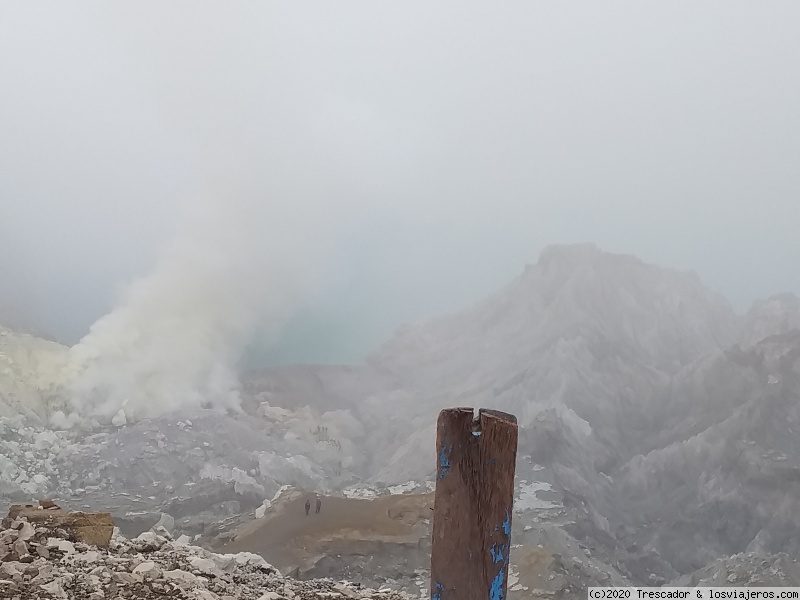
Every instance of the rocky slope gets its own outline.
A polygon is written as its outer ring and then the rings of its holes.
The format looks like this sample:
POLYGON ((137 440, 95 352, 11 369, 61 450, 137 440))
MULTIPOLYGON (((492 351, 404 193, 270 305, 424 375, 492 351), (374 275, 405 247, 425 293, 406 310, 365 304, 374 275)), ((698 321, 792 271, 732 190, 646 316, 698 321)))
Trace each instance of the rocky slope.
POLYGON ((718 559, 702 569, 682 577, 674 581, 672 585, 681 586, 723 587, 731 586, 744 587, 797 587, 800 583, 800 566, 797 559, 784 553, 772 554, 755 553, 751 552, 718 559))
MULTIPOLYGON (((649 428, 646 420, 658 398, 658 394, 676 373, 700 357, 728 346, 736 339, 740 324, 726 300, 705 288, 694 274, 676 272, 648 265, 632 257, 606 254, 589 245, 545 249, 537 265, 527 267, 523 274, 507 288, 470 310, 403 330, 369 358, 370 364, 397 377, 415 397, 394 412, 411 424, 422 420, 429 426, 436 411, 444 405, 493 406, 516 415, 521 425, 529 426, 542 411, 552 408, 574 429, 594 438, 606 448, 609 459, 614 461, 637 450, 637 435, 649 428)), ((393 458, 381 460, 386 477, 410 448, 401 447, 393 458)))
POLYGON ((0 597, 16 600, 72 599, 77 600, 129 599, 152 600, 166 598, 178 600, 315 600, 338 598, 381 600, 408 600, 407 595, 389 590, 374 590, 344 581, 324 580, 299 581, 284 577, 261 557, 249 553, 217 554, 187 544, 185 540, 173 541, 166 531, 147 531, 130 541, 116 534, 105 548, 72 541, 63 530, 32 526, 24 517, 11 520, 8 528, 0 532, 1 543, 14 549, 10 560, 6 556, 0 566, 0 597))
POLYGON ((797 433, 800 426, 800 331, 770 337, 744 351, 736 347, 694 366, 677 378, 665 400, 668 408, 653 442, 655 449, 631 460, 620 472, 620 482, 635 518, 629 523, 640 543, 656 548, 681 572, 699 568, 717 557, 747 551, 797 553, 799 540, 800 442, 797 433), (644 522, 657 523, 647 531, 641 527, 644 522), (687 548, 686 539, 694 540, 687 548))

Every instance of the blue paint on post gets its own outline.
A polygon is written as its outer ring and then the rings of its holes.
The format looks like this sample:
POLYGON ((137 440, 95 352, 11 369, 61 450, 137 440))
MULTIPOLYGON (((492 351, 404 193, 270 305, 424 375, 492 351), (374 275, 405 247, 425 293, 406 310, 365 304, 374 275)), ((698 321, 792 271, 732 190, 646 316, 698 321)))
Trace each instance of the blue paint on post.
POLYGON ((439 479, 443 479, 448 473, 450 469, 451 465, 449 459, 449 453, 452 449, 452 445, 448 448, 445 443, 443 443, 439 454, 439 479))
POLYGON ((494 543, 489 550, 494 564, 502 564, 497 574, 492 580, 489 599, 492 600, 503 600, 504 596, 503 591, 505 566, 508 562, 509 556, 508 550, 510 546, 510 540, 511 526, 510 511, 506 508, 506 518, 500 526, 493 528, 492 533, 501 531, 505 534, 507 543, 503 544, 494 543))
POLYGON ((506 558, 503 552, 507 549, 507 545, 505 544, 500 545, 498 549, 498 543, 494 543, 490 549, 490 553, 495 564, 501 562, 505 562, 506 558))
POLYGON ((498 573, 492 581, 490 589, 489 598, 491 600, 503 600, 504 596, 503 592, 504 572, 502 567, 498 573))
POLYGON ((492 533, 496 532, 502 529, 506 536, 510 536, 511 531, 510 518, 510 514, 508 509, 506 509, 506 517, 504 521, 501 526, 495 527, 492 531, 492 533))
POLYGON ((442 596, 441 596, 443 588, 442 584, 436 581, 435 586, 435 591, 432 596, 432 600, 441 600, 442 596))
POLYGON ((506 518, 502 526, 504 531, 507 536, 510 536, 511 532, 510 518, 510 514, 508 509, 506 509, 506 518))

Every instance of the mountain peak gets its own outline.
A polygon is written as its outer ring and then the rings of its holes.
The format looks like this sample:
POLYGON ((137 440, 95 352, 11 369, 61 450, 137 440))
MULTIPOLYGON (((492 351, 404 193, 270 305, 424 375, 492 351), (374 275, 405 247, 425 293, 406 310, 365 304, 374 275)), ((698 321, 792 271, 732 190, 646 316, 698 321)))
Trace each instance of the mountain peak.
POLYGON ((745 346, 750 346, 770 336, 784 334, 790 331, 800 329, 800 298, 790 293, 780 293, 755 302, 746 317, 744 330, 741 337, 741 343, 745 346))
POLYGON ((540 253, 539 260, 539 264, 542 264, 553 261, 576 260, 588 260, 596 257, 599 255, 606 255, 609 254, 599 249, 595 243, 577 243, 573 244, 554 244, 546 246, 540 253))
POLYGON ((601 249, 595 243, 587 242, 585 243, 563 244, 554 244, 545 247, 540 253, 537 265, 541 267, 577 265, 584 263, 613 262, 628 264, 646 265, 642 260, 632 255, 614 253, 601 249))
POLYGON ((503 365, 502 369, 514 368, 523 369, 543 352, 560 353, 568 343, 578 354, 588 348, 608 347, 636 362, 672 372, 702 354, 732 342, 738 331, 737 317, 725 299, 703 285, 695 275, 648 264, 633 256, 603 252, 594 243, 545 247, 537 264, 527 266, 522 275, 498 292, 468 310, 411 327, 399 333, 369 358, 393 373, 430 371, 430 377, 445 381, 450 376, 462 382, 471 374, 503 365))

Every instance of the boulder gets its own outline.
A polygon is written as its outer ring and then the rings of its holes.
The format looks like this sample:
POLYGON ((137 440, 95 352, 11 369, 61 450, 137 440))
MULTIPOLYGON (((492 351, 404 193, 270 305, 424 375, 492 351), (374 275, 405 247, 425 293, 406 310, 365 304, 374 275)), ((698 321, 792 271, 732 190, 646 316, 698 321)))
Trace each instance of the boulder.
POLYGON ((198 585, 198 578, 194 574, 178 569, 163 571, 162 576, 164 580, 183 586, 189 587, 198 585))
POLYGON ((195 556, 189 558, 188 561, 192 568, 196 571, 201 574, 216 577, 220 577, 222 573, 213 560, 195 556))
POLYGON ((54 581, 47 584, 39 586, 40 588, 52 597, 62 599, 67 598, 67 594, 58 582, 54 581))
POLYGON ((159 535, 152 531, 148 531, 142 533, 132 540, 138 552, 150 552, 158 550, 164 546, 169 541, 164 537, 159 535))
POLYGON ((153 561, 145 561, 133 569, 132 573, 143 576, 146 579, 156 579, 161 578, 162 572, 153 561))
POLYGON ((110 513, 104 512, 100 513, 72 512, 57 508, 44 509, 31 504, 25 505, 17 504, 11 506, 8 515, 3 522, 3 527, 9 527, 13 521, 21 517, 26 519, 33 527, 45 527, 49 529, 63 529, 70 537, 76 541, 99 547, 107 547, 114 529, 114 520, 110 513))
POLYGON ((162 527, 171 534, 175 527, 175 519, 170 515, 162 512, 158 522, 153 526, 153 530, 157 530, 157 528, 162 527))

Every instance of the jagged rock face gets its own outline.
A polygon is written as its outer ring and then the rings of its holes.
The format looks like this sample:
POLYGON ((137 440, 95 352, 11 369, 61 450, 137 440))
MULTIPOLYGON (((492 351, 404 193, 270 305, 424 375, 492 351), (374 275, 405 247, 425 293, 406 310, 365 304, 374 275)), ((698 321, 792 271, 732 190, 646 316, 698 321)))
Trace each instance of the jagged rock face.
POLYGON ((800 329, 800 298, 792 294, 781 294, 756 302, 747 315, 746 322, 740 341, 742 346, 749 347, 763 340, 768 337, 787 333, 791 331, 800 329))
POLYGON ((672 585, 681 586, 721 587, 727 586, 748 587, 797 587, 800 583, 800 566, 797 559, 783 553, 772 555, 760 553, 749 552, 718 559, 707 566, 695 572, 682 577, 674 581, 672 585))
MULTIPOLYGON (((392 470, 403 464, 426 465, 415 449, 429 447, 436 411, 445 406, 489 406, 515 414, 523 427, 532 424, 540 412, 553 407, 569 427, 607 448, 602 452, 614 463, 639 451, 643 436, 652 428, 653 408, 674 375, 697 358, 725 347, 737 338, 740 322, 726 301, 703 286, 695 276, 650 266, 632 257, 606 254, 591 246, 551 247, 509 287, 470 310, 403 330, 369 358, 370 364, 403 380, 403 391, 372 401, 391 416, 405 443, 391 445, 392 433, 378 424, 371 430, 376 447, 378 438, 391 441, 375 458, 379 479, 392 480, 392 470)), ((427 475, 419 470, 403 473, 403 477, 427 475)))
POLYGON ((738 330, 737 318, 725 299, 705 288, 696 276, 648 265, 632 257, 605 253, 592 246, 567 246, 546 248, 536 265, 527 267, 522 275, 508 287, 470 310, 401 331, 370 358, 370 363, 418 382, 433 381, 448 388, 462 381, 530 368, 533 358, 559 342, 581 339, 596 359, 607 355, 673 372, 704 353, 732 343, 738 330))
POLYGON ((798 552, 800 498, 800 383, 800 333, 766 340, 744 352, 736 348, 688 370, 676 381, 668 399, 671 417, 655 439, 656 449, 633 459, 620 471, 619 479, 640 543, 655 547, 682 573, 700 568, 711 559, 749 549, 764 552, 798 552), (646 531, 641 527, 644 522, 655 524, 646 531), (687 535, 694 543, 686 545, 687 535))

